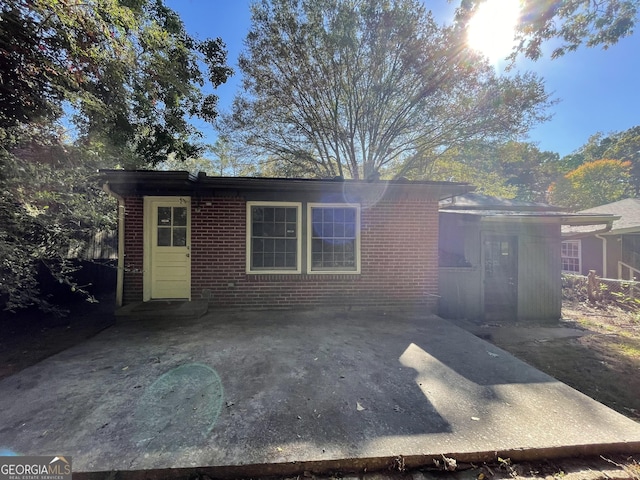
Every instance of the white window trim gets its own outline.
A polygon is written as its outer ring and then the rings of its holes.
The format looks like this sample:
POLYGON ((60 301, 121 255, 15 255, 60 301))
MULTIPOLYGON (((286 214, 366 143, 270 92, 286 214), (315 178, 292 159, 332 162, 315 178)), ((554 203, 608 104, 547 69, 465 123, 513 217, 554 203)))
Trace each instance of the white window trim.
POLYGON ((276 274, 280 275, 293 274, 300 274, 302 266, 302 231, 301 227, 302 203, 298 202, 259 201, 248 201, 246 204, 246 273, 251 275, 276 274), (252 225, 251 210, 254 206, 291 207, 297 207, 296 224, 297 231, 296 236, 297 247, 296 245, 297 262, 296 269, 274 269, 268 270, 264 269, 256 270, 251 270, 251 257, 252 253, 251 248, 252 243, 251 238, 252 225))
POLYGON ((361 236, 361 207, 359 204, 343 203, 307 203, 307 226, 306 230, 307 250, 306 260, 307 266, 307 273, 313 275, 333 275, 354 274, 356 275, 361 273, 361 244, 360 240, 361 236), (355 270, 312 270, 312 216, 311 211, 313 207, 326 208, 356 208, 356 235, 355 239, 356 257, 355 255, 356 266, 355 270))
POLYGON ((561 265, 563 259, 568 258, 577 258, 578 262, 578 272, 567 270, 562 269, 562 273, 572 274, 576 274, 580 275, 582 272, 582 248, 581 250, 582 245, 580 239, 575 240, 563 240, 562 243, 573 243, 577 244, 578 248, 578 252, 577 257, 569 257, 561 255, 561 265))

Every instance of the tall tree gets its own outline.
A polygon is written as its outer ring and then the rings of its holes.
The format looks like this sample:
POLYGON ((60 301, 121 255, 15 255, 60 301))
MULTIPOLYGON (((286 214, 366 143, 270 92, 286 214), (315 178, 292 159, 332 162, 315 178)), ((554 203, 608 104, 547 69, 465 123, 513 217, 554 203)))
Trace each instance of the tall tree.
MULTIPOLYGON (((548 40, 556 38, 561 44, 552 51, 552 58, 560 57, 569 51, 573 51, 583 44, 589 47, 600 46, 606 49, 625 37, 631 35, 637 22, 640 8, 640 0, 520 0, 522 15, 515 31, 516 44, 510 58, 514 59, 520 52, 530 59, 537 60, 542 56, 541 45, 548 40)), ((457 20, 465 26, 472 17, 479 5, 489 0, 462 0, 457 13, 457 20)))
POLYGON ((246 40, 246 52, 241 56, 239 64, 244 76, 245 95, 236 98, 232 121, 238 140, 253 147, 261 158, 275 158, 295 171, 305 171, 309 176, 366 178, 393 173, 403 176, 430 163, 447 149, 473 139, 507 138, 526 132, 531 125, 545 118, 545 109, 550 103, 541 81, 531 74, 497 77, 492 68, 466 47, 462 33, 459 29, 439 26, 419 0, 397 0, 381 2, 374 0, 264 0, 252 6, 252 26, 246 40))
POLYGON ((546 202, 548 186, 558 177, 558 154, 540 150, 535 144, 523 142, 510 141, 501 143, 473 142, 451 150, 441 157, 423 177, 435 180, 447 180, 469 182, 476 186, 479 193, 527 201, 546 202))
POLYGON ((593 135, 589 138, 586 144, 582 146, 575 152, 562 158, 562 164, 565 172, 576 168, 585 163, 594 161, 602 158, 626 161, 631 163, 631 181, 635 195, 640 195, 640 126, 635 126, 624 131, 611 133, 606 135, 600 132, 593 135))
POLYGON ((103 157, 108 156, 125 164, 155 163, 173 152, 181 159, 196 155, 204 147, 198 144, 198 133, 188 122, 188 117, 198 117, 211 122, 217 114, 216 96, 203 94, 201 88, 206 81, 215 87, 226 81, 232 71, 225 65, 226 52, 221 39, 198 41, 188 35, 179 17, 159 0, 10 0, 0 5, 0 64, 2 75, 0 86, 0 127, 6 135, 18 126, 58 120, 66 110, 73 113, 80 140, 103 157))
POLYGON ((632 192, 630 181, 630 162, 607 159, 602 159, 583 164, 560 179, 550 186, 550 198, 552 203, 575 210, 582 210, 627 198, 632 192))

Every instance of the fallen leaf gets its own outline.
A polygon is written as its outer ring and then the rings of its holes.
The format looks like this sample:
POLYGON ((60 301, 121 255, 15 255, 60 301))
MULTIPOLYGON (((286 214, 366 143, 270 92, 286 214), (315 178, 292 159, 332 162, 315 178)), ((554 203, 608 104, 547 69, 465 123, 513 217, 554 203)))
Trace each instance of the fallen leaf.
POLYGON ((128 369, 130 367, 128 366, 124 366, 126 367, 122 368, 122 371, 124 371, 128 369))
POLYGON ((358 402, 356 402, 356 407, 357 411, 362 411, 366 409, 358 402))
POLYGON ((499 357, 499 355, 488 351, 486 352, 492 357, 499 357))
POLYGON ((470 418, 474 421, 478 421, 481 419, 478 417, 472 417, 470 418))

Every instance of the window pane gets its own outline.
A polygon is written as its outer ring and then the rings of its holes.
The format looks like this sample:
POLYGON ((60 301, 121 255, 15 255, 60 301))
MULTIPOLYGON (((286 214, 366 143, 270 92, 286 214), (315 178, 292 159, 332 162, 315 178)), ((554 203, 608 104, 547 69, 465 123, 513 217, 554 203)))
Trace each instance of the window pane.
POLYGON ((262 235, 265 237, 273 237, 274 235, 274 227, 273 223, 263 223, 262 226, 262 235))
POLYGON ((297 249, 297 244, 296 240, 288 239, 284 241, 286 242, 285 251, 288 253, 296 253, 297 249))
POLYGON ((333 215, 334 209, 332 208, 324 208, 323 211, 323 221, 326 222, 333 222, 333 215))
POLYGON ((273 236, 276 237, 281 237, 279 238, 285 237, 286 233, 286 224, 284 223, 279 222, 274 224, 274 232, 273 236))
POLYGON ((261 207, 252 207, 252 211, 251 212, 252 216, 252 220, 255 222, 262 222, 264 219, 264 209, 261 207))
POLYGON ((286 226, 286 236, 289 237, 296 237, 296 224, 294 223, 287 223, 286 226))
POLYGON ((173 220, 173 226, 187 226, 187 207, 174 207, 173 210, 174 217, 173 220))
POLYGON ((286 221, 295 223, 297 220, 297 209, 294 207, 289 207, 291 208, 286 208, 286 221))
POLYGON ((252 257, 252 268, 262 268, 263 266, 263 258, 261 253, 254 253, 252 257))
POLYGON ((356 218, 356 209, 354 208, 347 208, 349 209, 344 209, 345 213, 345 222, 355 224, 356 218))
POLYGON ((157 233, 157 246, 171 246, 171 227, 159 227, 157 233))
POLYGON ((355 224, 345 224, 345 229, 344 236, 348 238, 355 238, 355 224))
POLYGON ((274 218, 276 222, 284 222, 286 219, 286 209, 284 208, 276 208, 275 211, 275 218, 274 218))
POLYGON ((173 229, 173 246, 186 246, 187 242, 186 241, 187 232, 187 229, 183 227, 177 227, 173 229))
POLYGON ((273 254, 273 253, 275 249, 275 243, 274 239, 265 239, 264 242, 264 253, 273 254))
POLYGON ((158 207, 158 226, 170 226, 171 224, 171 207, 158 207))
POLYGON ((325 223, 323 229, 323 237, 326 238, 333 238, 334 234, 334 230, 333 225, 332 223, 325 223))
POLYGON ((276 210, 272 207, 265 207, 264 210, 264 221, 267 222, 273 222, 274 220, 275 215, 274 210, 276 210))
POLYGON ((252 251, 255 253, 262 253, 264 250, 264 241, 261 239, 253 239, 252 242, 252 251))
POLYGON ((275 267, 280 268, 286 267, 285 266, 285 254, 283 253, 277 253, 274 255, 275 261, 275 267))

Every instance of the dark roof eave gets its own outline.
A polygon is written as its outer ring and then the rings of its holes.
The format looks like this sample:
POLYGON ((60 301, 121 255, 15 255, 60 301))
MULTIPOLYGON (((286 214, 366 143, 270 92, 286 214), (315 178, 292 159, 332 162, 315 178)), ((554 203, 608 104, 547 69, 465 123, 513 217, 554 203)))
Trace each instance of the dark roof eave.
POLYGON ((353 189, 357 192, 368 190, 375 186, 390 192, 418 193, 439 200, 471 191, 474 187, 465 183, 417 181, 365 181, 334 179, 299 179, 244 177, 209 177, 205 175, 193 176, 189 172, 167 171, 145 171, 101 170, 102 181, 109 186, 110 190, 119 195, 130 195, 139 196, 161 191, 166 195, 184 195, 190 193, 204 194, 218 190, 278 192, 306 192, 311 191, 334 192, 342 192, 346 189, 353 189))

